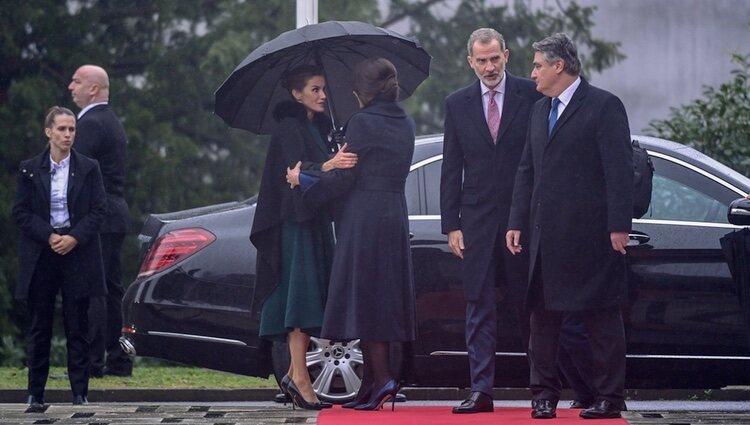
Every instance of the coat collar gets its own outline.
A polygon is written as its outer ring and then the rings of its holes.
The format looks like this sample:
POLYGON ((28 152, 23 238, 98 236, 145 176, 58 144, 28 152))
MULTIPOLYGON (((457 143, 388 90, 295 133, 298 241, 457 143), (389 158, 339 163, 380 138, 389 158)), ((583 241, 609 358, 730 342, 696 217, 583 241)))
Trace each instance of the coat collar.
POLYGON ((368 105, 360 110, 359 112, 396 118, 405 118, 407 115, 405 111, 397 102, 391 101, 386 101, 374 100, 368 105))
MULTIPOLYGON (((67 191, 69 204, 74 204, 76 198, 81 188, 86 175, 95 167, 94 162, 79 154, 73 149, 71 149, 67 191)), ((49 204, 50 198, 51 176, 50 174, 51 168, 49 147, 47 149, 35 158, 35 160, 31 163, 35 165, 36 172, 39 177, 37 181, 41 184, 43 195, 47 204, 49 204)))
MULTIPOLYGON (((581 106, 584 102, 589 89, 589 83, 581 76, 581 82, 562 114, 558 119, 552 132, 549 137, 550 142, 554 137, 570 118, 581 106)), ((548 117, 551 107, 551 98, 545 97, 546 103, 545 109, 548 117)))

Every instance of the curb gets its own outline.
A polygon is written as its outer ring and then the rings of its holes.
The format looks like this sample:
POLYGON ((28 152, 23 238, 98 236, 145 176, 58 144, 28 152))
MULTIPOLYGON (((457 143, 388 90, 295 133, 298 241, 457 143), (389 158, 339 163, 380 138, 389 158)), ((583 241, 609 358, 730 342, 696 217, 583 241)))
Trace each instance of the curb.
MULTIPOLYGON (((123 403, 186 402, 271 402, 279 392, 277 389, 254 389, 89 389, 88 399, 93 403, 119 402, 123 403)), ((625 391, 625 400, 675 400, 698 401, 750 401, 750 387, 727 387, 720 389, 632 389, 625 391)), ((462 400, 469 394, 469 390, 456 388, 407 387, 401 390, 408 400, 462 400)), ((530 390, 521 388, 496 388, 493 393, 494 400, 530 400, 530 390)), ((0 403, 23 403, 27 396, 26 390, 18 389, 0 390, 0 403)), ((70 402, 72 397, 69 389, 47 389, 45 393, 45 401, 56 403, 70 402)), ((573 399, 573 393, 566 389, 562 394, 562 399, 573 399)))

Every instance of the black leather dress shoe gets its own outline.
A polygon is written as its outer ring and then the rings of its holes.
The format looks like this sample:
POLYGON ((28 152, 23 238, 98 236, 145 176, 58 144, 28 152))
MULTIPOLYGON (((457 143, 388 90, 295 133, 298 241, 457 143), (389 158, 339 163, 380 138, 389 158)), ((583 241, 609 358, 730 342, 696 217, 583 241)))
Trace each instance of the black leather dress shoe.
POLYGON ((532 400, 532 408, 531 417, 534 419, 551 419, 556 417, 556 403, 553 403, 551 400, 545 399, 532 400))
POLYGON ((579 416, 586 419, 596 419, 621 418, 621 411, 622 403, 614 404, 610 401, 601 399, 596 401, 592 406, 580 412, 579 416))
POLYGON ((475 391, 458 406, 454 407, 451 411, 455 414, 473 413, 490 412, 494 411, 493 399, 488 395, 478 391, 475 391))
POLYGON ((86 396, 80 395, 75 395, 72 403, 74 405, 85 405, 89 404, 89 403, 86 396))
POLYGON ((593 404, 593 400, 582 400, 574 399, 570 404, 570 408, 573 409, 585 409, 589 407, 593 404))
POLYGON ((44 403, 44 400, 40 397, 33 396, 29 396, 27 400, 28 407, 25 413, 40 413, 46 411, 47 407, 44 403))

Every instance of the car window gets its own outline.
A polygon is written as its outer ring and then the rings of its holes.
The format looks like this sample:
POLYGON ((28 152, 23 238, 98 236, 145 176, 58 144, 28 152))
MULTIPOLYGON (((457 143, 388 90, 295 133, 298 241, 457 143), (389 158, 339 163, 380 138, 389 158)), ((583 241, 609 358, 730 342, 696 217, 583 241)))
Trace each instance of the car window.
POLYGON ((410 172, 406 180, 405 190, 405 194, 407 206, 408 215, 420 215, 422 210, 420 203, 421 192, 419 189, 421 181, 422 168, 420 167, 410 172))
POLYGON ((426 211, 426 215, 440 215, 440 184, 442 160, 438 160, 423 166, 425 182, 424 187, 426 211))
POLYGON ((648 219, 721 223, 727 223, 727 211, 729 203, 739 196, 734 192, 715 181, 689 168, 665 159, 652 156, 655 171, 653 181, 652 199, 649 211, 641 218, 648 219))

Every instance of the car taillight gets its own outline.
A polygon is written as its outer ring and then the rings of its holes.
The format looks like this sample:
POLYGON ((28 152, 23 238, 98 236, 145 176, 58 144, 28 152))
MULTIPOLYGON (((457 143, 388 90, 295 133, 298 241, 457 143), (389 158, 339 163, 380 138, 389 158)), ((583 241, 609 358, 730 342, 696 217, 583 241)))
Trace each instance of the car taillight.
POLYGON ((142 264, 138 274, 137 279, 142 279, 150 276, 174 265, 184 260, 212 243, 217 238, 210 232, 201 228, 190 228, 186 229, 181 229, 169 232, 163 235, 154 243, 142 264))

